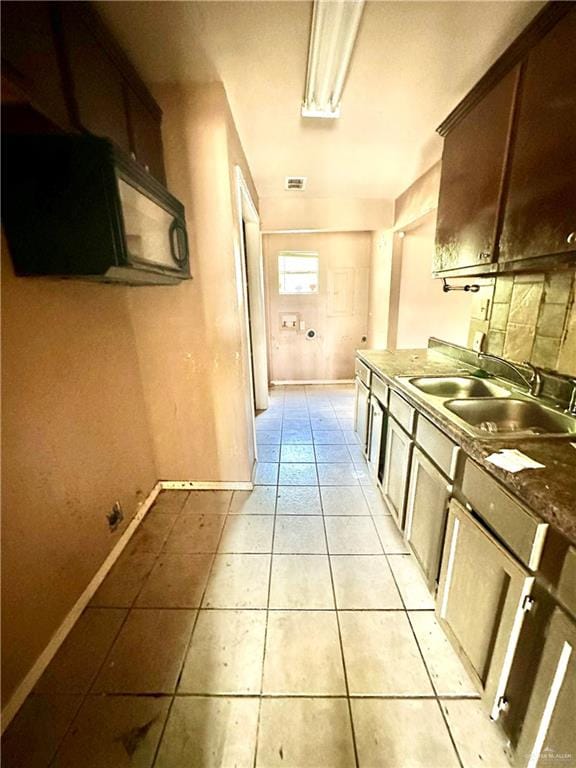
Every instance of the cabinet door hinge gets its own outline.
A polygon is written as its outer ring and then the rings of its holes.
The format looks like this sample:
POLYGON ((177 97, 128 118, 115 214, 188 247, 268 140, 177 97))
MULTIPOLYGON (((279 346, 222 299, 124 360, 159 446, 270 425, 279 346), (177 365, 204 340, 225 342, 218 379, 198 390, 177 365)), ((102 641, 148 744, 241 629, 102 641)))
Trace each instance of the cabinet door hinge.
POLYGON ((530 612, 535 604, 535 602, 534 598, 529 595, 526 595, 522 603, 522 610, 525 612, 530 612))
POLYGON ((508 711, 510 706, 509 701, 503 696, 498 698, 496 706, 496 715, 493 711, 490 717, 491 721, 496 721, 499 717, 500 713, 508 711))

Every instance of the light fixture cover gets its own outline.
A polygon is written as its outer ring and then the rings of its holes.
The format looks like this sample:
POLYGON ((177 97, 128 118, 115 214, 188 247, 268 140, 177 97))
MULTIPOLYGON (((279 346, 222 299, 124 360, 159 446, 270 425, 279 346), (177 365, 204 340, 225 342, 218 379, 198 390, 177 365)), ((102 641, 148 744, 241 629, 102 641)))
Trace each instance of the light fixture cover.
POLYGON ((314 0, 304 101, 302 107, 302 117, 336 118, 340 116, 340 101, 357 35, 364 6, 364 0, 314 0))

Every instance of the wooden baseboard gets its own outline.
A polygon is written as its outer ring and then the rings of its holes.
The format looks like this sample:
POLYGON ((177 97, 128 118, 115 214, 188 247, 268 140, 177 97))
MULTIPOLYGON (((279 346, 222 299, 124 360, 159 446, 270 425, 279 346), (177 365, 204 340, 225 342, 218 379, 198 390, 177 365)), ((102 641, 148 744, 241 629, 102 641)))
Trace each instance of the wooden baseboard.
POLYGON ((212 482, 186 481, 160 481, 161 490, 241 490, 248 491, 253 490, 254 484, 249 481, 234 481, 212 482))
POLYGON ((54 634, 49 642, 11 697, 2 711, 2 718, 1 732, 3 733, 18 711, 44 672, 80 616, 128 543, 144 517, 153 504, 158 494, 162 489, 161 483, 157 483, 142 504, 116 544, 71 610, 54 634))
POLYGON ((120 538, 69 613, 56 631, 48 644, 13 694, 1 713, 1 732, 3 733, 35 686, 80 616, 115 563, 158 496, 162 490, 253 490, 253 482, 207 482, 185 481, 159 481, 144 501, 120 538))
POLYGON ((299 385, 333 385, 354 384, 354 379, 335 379, 333 380, 274 380, 270 382, 274 386, 299 385))

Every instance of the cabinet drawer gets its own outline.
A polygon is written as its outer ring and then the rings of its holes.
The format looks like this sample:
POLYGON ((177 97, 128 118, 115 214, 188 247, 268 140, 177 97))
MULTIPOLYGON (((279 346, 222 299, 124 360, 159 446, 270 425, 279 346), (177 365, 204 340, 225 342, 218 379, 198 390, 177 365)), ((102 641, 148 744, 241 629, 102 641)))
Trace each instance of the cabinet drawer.
POLYGON ((366 386, 370 386, 371 372, 370 368, 357 358, 355 360, 355 371, 356 375, 366 386))
POLYGON ((383 407, 387 408, 388 404, 388 387, 377 375, 373 374, 372 379, 371 392, 373 396, 377 398, 380 403, 383 407))
POLYGON ((457 459, 459 451, 459 447, 454 443, 440 430, 429 421, 421 415, 419 415, 416 432, 416 441, 424 451, 447 477, 453 480, 455 476, 457 459))
POLYGON ((467 460, 465 466, 462 487, 463 494, 475 510, 504 542, 513 553, 533 571, 538 570, 548 525, 517 501, 497 484, 495 480, 471 461, 467 460))
POLYGON ((389 408, 390 413, 403 428, 409 435, 413 435, 415 416, 416 412, 414 408, 396 392, 392 391, 390 393, 389 408))

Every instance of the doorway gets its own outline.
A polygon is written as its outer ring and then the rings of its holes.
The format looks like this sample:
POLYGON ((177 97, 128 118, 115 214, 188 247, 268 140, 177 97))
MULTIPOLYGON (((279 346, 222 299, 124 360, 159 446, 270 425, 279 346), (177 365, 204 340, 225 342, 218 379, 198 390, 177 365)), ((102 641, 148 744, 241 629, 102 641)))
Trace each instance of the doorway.
POLYGON ((347 232, 268 233, 264 235, 264 252, 266 267, 270 363, 270 377, 273 384, 292 384, 350 382, 354 377, 355 350, 367 347, 369 273, 371 250, 371 233, 347 232), (293 269, 286 263, 290 258, 295 262, 293 269))
POLYGON ((240 288, 245 309, 244 327, 246 364, 249 372, 251 405, 253 420, 257 411, 268 409, 268 386, 267 337, 265 311, 264 277, 259 216, 240 168, 236 166, 236 178, 238 213, 240 228, 240 256, 239 275, 241 283, 240 288))

